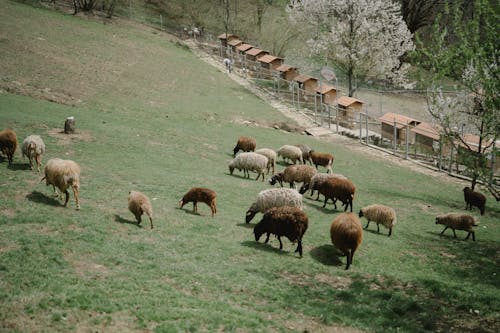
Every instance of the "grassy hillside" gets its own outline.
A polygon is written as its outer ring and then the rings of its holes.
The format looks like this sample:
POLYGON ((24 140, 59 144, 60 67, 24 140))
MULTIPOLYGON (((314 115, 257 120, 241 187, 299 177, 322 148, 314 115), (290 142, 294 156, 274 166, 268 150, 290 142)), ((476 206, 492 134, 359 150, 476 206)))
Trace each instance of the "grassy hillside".
POLYGON ((82 165, 81 210, 76 212, 72 193, 67 209, 52 197, 52 189, 39 182, 43 175, 30 171, 18 152, 10 169, 5 159, 0 160, 0 331, 13 332, 115 332, 134 331, 177 332, 192 331, 283 332, 288 331, 333 332, 337 329, 382 332, 397 331, 408 332, 445 331, 496 332, 500 330, 499 230, 500 208, 490 197, 474 242, 463 240, 465 233, 458 230, 459 239, 454 239, 449 231, 440 237, 442 227, 434 224, 434 215, 450 211, 463 212, 462 185, 420 174, 384 161, 358 155, 347 147, 325 143, 306 136, 278 131, 265 126, 249 127, 240 124, 243 119, 265 124, 286 121, 281 114, 227 78, 225 74, 201 62, 187 49, 168 36, 123 21, 105 25, 86 18, 68 16, 3 0, 0 4, 0 69, 0 128, 13 127, 20 143, 29 134, 41 134, 48 148, 43 162, 53 157, 70 158, 82 165), (390 239, 382 227, 379 235, 372 224, 364 233, 364 241, 349 272, 344 271, 345 258, 330 245, 329 224, 340 212, 304 196, 310 224, 303 241, 304 257, 300 259, 286 238, 283 251, 274 237, 268 245, 255 242, 251 228, 261 217, 260 213, 249 226, 244 223, 245 212, 260 191, 270 185, 227 173, 227 164, 238 135, 253 135, 261 147, 277 148, 284 144, 306 143, 319 151, 330 151, 336 155, 334 171, 349 176, 358 187, 354 209, 376 202, 393 206, 398 214, 398 223, 390 239), (176 203, 191 186, 208 186, 218 193, 218 214, 211 219, 209 207, 199 204, 200 215, 191 213, 191 204, 179 210, 176 203), (155 228, 151 231, 146 221, 139 228, 127 208, 127 196, 130 189, 145 191, 153 201, 155 228), (66 117, 75 116, 78 133, 70 137, 60 134, 66 117))

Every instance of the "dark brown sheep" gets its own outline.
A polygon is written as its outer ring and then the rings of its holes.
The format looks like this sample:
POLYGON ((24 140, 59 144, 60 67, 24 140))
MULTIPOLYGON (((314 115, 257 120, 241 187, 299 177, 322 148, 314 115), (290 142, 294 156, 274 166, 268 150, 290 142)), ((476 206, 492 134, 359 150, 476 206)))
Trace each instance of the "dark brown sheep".
POLYGON ((354 254, 361 244, 363 239, 363 234, 362 225, 358 217, 353 213, 342 213, 333 220, 330 229, 330 234, 333 245, 347 256, 346 271, 352 263, 354 254))
POLYGON ((480 210, 480 214, 483 215, 485 211, 485 208, 486 198, 482 193, 474 191, 468 187, 463 188, 464 195, 464 199, 466 203, 466 209, 472 210, 472 207, 475 206, 479 208, 480 210))
POLYGON ((322 166, 326 168, 327 169, 327 173, 331 173, 332 171, 332 166, 334 158, 334 155, 329 153, 322 153, 314 151, 310 151, 310 159, 318 170, 318 166, 322 166))
POLYGON ((179 207, 182 208, 186 204, 193 201, 193 212, 197 213, 197 203, 202 202, 208 205, 211 209, 212 215, 213 218, 216 213, 217 209, 216 208, 216 192, 210 189, 206 188, 202 188, 194 187, 189 190, 183 197, 179 202, 179 207))
POLYGON ((300 257, 302 257, 302 238, 308 227, 308 217, 300 208, 289 206, 283 206, 281 207, 275 207, 268 210, 264 215, 262 219, 254 228, 254 233, 255 239, 258 243, 260 237, 265 233, 267 236, 265 242, 266 244, 269 240, 270 233, 276 235, 280 243, 280 250, 284 247, 280 237, 283 236, 287 237, 292 242, 297 242, 298 244, 295 252, 299 252, 300 257))
POLYGON ((0 151, 1 153, 6 155, 8 160, 9 165, 11 165, 13 161, 13 157, 18 145, 16 133, 12 130, 10 129, 6 129, 2 131, 0 131, 0 151))
POLYGON ((245 152, 254 152, 256 148, 256 140, 252 137, 248 137, 243 136, 239 137, 236 145, 233 150, 233 157, 236 156, 237 152, 241 150, 245 152))
POLYGON ((287 182, 290 184, 290 188, 292 188, 296 185, 293 183, 297 182, 306 184, 310 183, 311 179, 317 172, 315 168, 311 166, 305 165, 291 165, 286 167, 283 171, 273 175, 269 181, 270 185, 275 185, 277 181, 283 188, 283 182, 287 182))
POLYGON ((333 201, 335 209, 337 209, 336 202, 338 199, 342 202, 344 207, 344 211, 346 211, 349 205, 351 213, 353 209, 353 202, 354 196, 356 189, 355 185, 348 179, 336 178, 332 178, 326 180, 318 189, 319 193, 325 196, 325 199, 323 207, 326 207, 326 204, 329 198, 333 201))

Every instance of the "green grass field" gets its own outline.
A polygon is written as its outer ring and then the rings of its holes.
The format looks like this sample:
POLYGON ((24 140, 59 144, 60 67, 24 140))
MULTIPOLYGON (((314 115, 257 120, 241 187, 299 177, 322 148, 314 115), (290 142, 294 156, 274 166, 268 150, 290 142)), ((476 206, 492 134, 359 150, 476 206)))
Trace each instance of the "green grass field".
POLYGON ((43 162, 53 157, 70 158, 81 165, 81 211, 76 211, 72 193, 67 209, 52 197, 52 189, 39 181, 43 176, 29 169, 19 150, 10 169, 5 158, 0 161, 0 332, 186 332, 341 332, 500 332, 499 226, 500 208, 490 196, 474 242, 463 240, 467 234, 457 230, 458 239, 454 239, 450 230, 440 237, 442 227, 434 224, 434 216, 446 212, 465 212, 461 184, 417 173, 383 160, 360 155, 343 146, 325 143, 300 134, 284 133, 265 126, 249 127, 240 124, 243 118, 265 124, 290 120, 196 57, 170 36, 122 21, 106 24, 82 17, 75 17, 7 1, 0 1, 0 128, 12 127, 17 133, 19 144, 29 134, 41 134, 48 148, 43 162), (261 190, 271 185, 242 178, 242 173, 229 174, 227 166, 238 135, 254 135, 260 147, 277 148, 284 144, 305 143, 318 150, 335 153, 334 171, 348 176, 358 186, 354 209, 376 202, 395 207, 399 220, 390 239, 382 226, 380 235, 371 224, 350 271, 344 271, 345 259, 331 244, 328 227, 338 212, 304 196, 304 201, 310 224, 303 240, 304 258, 293 252, 296 247, 285 238, 283 252, 273 237, 268 245, 255 242, 251 228, 263 216, 259 213, 249 226, 244 223, 245 212, 261 190), (211 219, 209 206, 199 204, 199 216, 191 212, 192 204, 178 210, 177 201, 192 186, 210 187, 218 193, 218 214, 211 219), (147 220, 139 228, 127 207, 127 196, 130 189, 143 191, 152 199, 155 227, 152 231, 147 220), (76 118, 77 134, 68 137, 60 133, 67 116, 76 118))

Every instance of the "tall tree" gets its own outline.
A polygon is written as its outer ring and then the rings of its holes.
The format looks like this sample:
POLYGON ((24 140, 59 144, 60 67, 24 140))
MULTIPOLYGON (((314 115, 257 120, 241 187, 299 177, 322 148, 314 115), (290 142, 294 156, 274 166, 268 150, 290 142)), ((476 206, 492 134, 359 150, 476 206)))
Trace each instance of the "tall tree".
POLYGON ((444 6, 444 1, 428 0, 400 0, 401 4, 401 9, 403 18, 407 25, 411 33, 415 33, 422 28, 430 25, 434 22, 435 18, 439 11, 444 6))
POLYGON ((313 52, 322 56, 328 61, 338 66, 347 75, 349 96, 353 96, 355 89, 355 81, 368 76, 388 80, 397 85, 408 86, 406 75, 409 65, 400 63, 401 56, 414 49, 411 34, 402 18, 399 4, 390 0, 291 0, 287 7, 292 21, 299 24, 301 31, 307 35, 307 44, 313 52))
MULTIPOLYGON (((464 13, 458 3, 447 7, 447 13, 451 19, 448 24, 442 26, 440 18, 435 22, 432 42, 427 47, 421 46, 418 53, 421 63, 429 69, 432 75, 428 90, 428 111, 440 124, 450 144, 457 150, 465 150, 462 162, 466 165, 473 190, 479 179, 486 185, 491 182, 492 172, 488 157, 492 155, 495 159, 495 145, 500 133, 500 104, 498 95, 500 90, 500 75, 498 65, 500 53, 500 43, 498 39, 500 16, 494 0, 475 0, 472 13, 464 13), (446 81, 452 79, 458 87, 455 94, 443 94, 443 87, 446 81), (478 141, 473 145, 464 138, 464 131, 478 136, 478 141)), ((500 192, 490 183, 488 189, 500 201, 500 192)))

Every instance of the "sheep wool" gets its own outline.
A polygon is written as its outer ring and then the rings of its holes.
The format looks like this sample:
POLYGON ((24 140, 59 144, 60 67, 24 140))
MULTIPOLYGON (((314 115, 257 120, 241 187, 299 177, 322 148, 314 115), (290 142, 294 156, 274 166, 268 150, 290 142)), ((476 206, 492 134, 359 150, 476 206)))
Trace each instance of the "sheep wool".
POLYGON ((36 163, 38 172, 40 172, 41 161, 41 157, 45 152, 45 145, 41 137, 37 135, 30 135, 23 141, 22 148, 22 155, 28 157, 31 170, 33 170, 33 159, 36 163))
POLYGON ((294 146, 298 147, 302 152, 302 156, 304 163, 309 162, 309 164, 311 164, 310 157, 310 153, 312 150, 308 145, 302 144, 298 144, 294 146))
POLYGON ((468 187, 463 188, 464 195, 464 199, 466 203, 466 209, 472 210, 472 207, 475 206, 480 209, 481 216, 482 215, 483 215, 485 211, 486 198, 482 193, 474 191, 468 187))
POLYGON ((69 198, 68 188, 72 187, 76 203, 76 210, 80 209, 79 199, 80 175, 80 168, 78 164, 71 160, 65 160, 57 158, 53 158, 48 161, 44 169, 44 176, 41 181, 46 180, 46 185, 52 185, 54 192, 57 196, 56 187, 63 193, 66 195, 64 206, 67 206, 69 198))
MULTIPOLYGON (((342 179, 346 179, 348 178, 341 174, 331 173, 316 173, 311 179, 309 184, 304 183, 302 187, 300 188, 299 193, 304 194, 307 190, 311 189, 311 194, 309 195, 313 196, 314 192, 314 191, 318 190, 327 179, 336 178, 342 179)), ((320 195, 319 191, 318 191, 316 200, 319 200, 319 195, 320 195)))
POLYGON ((262 219, 254 228, 254 232, 255 240, 258 242, 262 234, 266 233, 267 235, 265 242, 266 244, 269 240, 270 233, 276 235, 280 244, 280 250, 282 250, 283 246, 280 236, 286 236, 291 242, 297 242, 298 244, 295 252, 299 252, 300 257, 302 257, 302 239, 308 227, 308 217, 300 208, 287 206, 283 206, 281 207, 274 207, 265 212, 262 219))
POLYGON ((354 254, 361 244, 363 239, 363 232, 361 223, 358 217, 353 213, 340 213, 332 222, 330 229, 330 234, 333 245, 343 253, 347 257, 346 270, 348 269, 352 263, 354 254))
POLYGON ((436 216, 436 221, 435 219, 436 224, 440 224, 446 226, 440 234, 443 235, 444 231, 450 228, 453 230, 454 237, 457 238, 455 230, 460 230, 467 231, 468 233, 465 239, 466 241, 470 237, 471 233, 473 241, 475 241, 475 232, 473 227, 478 226, 478 220, 471 216, 472 215, 453 213, 447 213, 449 214, 444 214, 436 216))
POLYGON ((275 151, 269 148, 261 148, 256 150, 255 149, 255 153, 260 154, 268 158, 267 173, 268 175, 271 170, 273 175, 275 172, 275 168, 276 158, 277 156, 275 151))
POLYGON ((329 173, 333 172, 332 170, 332 166, 334 158, 334 155, 329 153, 323 153, 314 151, 310 151, 310 159, 317 169, 319 167, 317 166, 322 166, 326 168, 327 169, 327 173, 329 173))
POLYGON ((141 221, 142 215, 145 214, 149 217, 151 229, 153 229, 153 211, 151 203, 148 197, 144 193, 137 191, 130 191, 128 199, 128 208, 136 218, 138 225, 140 225, 141 221))
POLYGON ((11 165, 13 161, 13 157, 18 145, 16 133, 12 130, 10 129, 7 129, 0 131, 0 152, 5 155, 7 156, 8 161, 9 165, 11 165))
POLYGON ((242 137, 239 137, 236 145, 233 150, 233 157, 236 156, 237 152, 241 150, 245 152, 251 152, 255 151, 256 145, 256 140, 252 137, 240 136, 242 137))
POLYGON ((278 181, 282 187, 284 182, 288 182, 290 184, 290 188, 294 187, 294 183, 297 182, 308 184, 310 183, 311 179, 317 172, 317 171, 314 167, 306 165, 290 165, 284 169, 284 171, 277 174, 272 177, 269 182, 272 186, 278 181))
POLYGON ((361 208, 359 212, 359 216, 360 218, 364 216, 368 221, 365 227, 367 229, 371 220, 377 224, 377 232, 379 232, 379 224, 381 224, 385 227, 389 229, 388 236, 391 236, 393 227, 397 221, 395 210, 392 208, 384 205, 378 204, 374 204, 361 208))
POLYGON ((289 206, 296 207, 300 209, 303 209, 302 195, 294 189, 282 188, 275 188, 263 190, 259 193, 255 202, 251 204, 250 208, 246 211, 246 223, 249 223, 258 212, 265 213, 269 209, 273 207, 289 206))
POLYGON ((289 145, 285 145, 281 147, 280 147, 277 152, 277 156, 283 158, 283 161, 286 161, 286 159, 290 159, 294 165, 297 161, 302 164, 304 163, 301 149, 295 146, 289 145))
POLYGON ((249 171, 254 171, 258 173, 256 180, 258 180, 262 175, 262 181, 264 181, 265 175, 264 176, 268 163, 268 158, 262 155, 252 152, 248 152, 246 153, 242 153, 235 157, 229 164, 229 171, 232 176, 234 169, 243 170, 245 178, 249 178, 250 176, 249 171))
POLYGON ((344 208, 345 212, 350 205, 350 210, 352 213, 354 196, 356 189, 355 185, 351 181, 347 179, 334 178, 330 178, 325 181, 318 189, 319 193, 325 196, 324 204, 323 207, 326 207, 326 202, 330 199, 333 201, 335 209, 337 209, 336 202, 338 200, 342 201, 344 208))
POLYGON ((212 217, 214 217, 217 211, 216 204, 216 199, 217 195, 216 192, 210 189, 206 188, 197 187, 193 187, 187 192, 179 202, 179 208, 181 208, 186 204, 193 201, 193 212, 197 213, 197 203, 202 202, 206 204, 210 207, 212 217))

